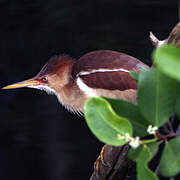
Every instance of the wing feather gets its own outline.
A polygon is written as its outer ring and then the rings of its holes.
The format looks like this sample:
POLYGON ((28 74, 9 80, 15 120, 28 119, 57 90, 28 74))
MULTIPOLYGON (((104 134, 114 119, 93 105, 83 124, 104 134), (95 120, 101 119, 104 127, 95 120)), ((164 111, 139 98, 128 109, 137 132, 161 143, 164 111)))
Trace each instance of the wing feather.
POLYGON ((138 72, 143 68, 149 69, 149 67, 137 59, 131 56, 121 53, 115 51, 105 50, 98 50, 100 51, 96 51, 86 54, 79 59, 76 63, 74 63, 72 70, 72 76, 74 79, 81 78, 85 84, 89 87, 97 89, 118 90, 137 89, 137 82, 130 76, 129 71, 134 70, 138 72))

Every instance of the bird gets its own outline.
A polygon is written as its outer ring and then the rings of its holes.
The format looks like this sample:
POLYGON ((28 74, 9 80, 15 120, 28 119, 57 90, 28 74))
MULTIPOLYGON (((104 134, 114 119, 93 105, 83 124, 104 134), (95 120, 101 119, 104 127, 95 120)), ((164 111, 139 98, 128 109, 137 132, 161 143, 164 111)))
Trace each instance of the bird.
POLYGON ((87 100, 93 97, 101 96, 111 98, 121 99, 134 102, 136 101, 137 87, 137 81, 130 75, 129 71, 135 71, 138 73, 143 69, 149 69, 149 66, 145 64, 136 58, 121 52, 109 50, 98 50, 87 53, 76 60, 68 55, 60 55, 52 56, 36 76, 27 80, 16 83, 4 87, 1 89, 10 89, 26 87, 30 88, 34 88, 46 91, 48 94, 52 94, 56 95, 60 103, 64 106, 70 111, 77 113, 83 113, 84 106, 87 100))

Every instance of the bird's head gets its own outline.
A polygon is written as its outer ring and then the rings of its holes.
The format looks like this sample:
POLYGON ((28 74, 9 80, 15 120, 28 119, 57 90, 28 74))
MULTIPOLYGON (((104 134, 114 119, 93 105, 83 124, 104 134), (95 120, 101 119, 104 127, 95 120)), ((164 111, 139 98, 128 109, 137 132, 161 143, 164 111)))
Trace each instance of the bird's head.
POLYGON ((30 79, 16 83, 4 87, 1 89, 9 89, 20 88, 25 87, 34 88, 38 89, 43 90, 50 94, 56 93, 56 92, 61 90, 61 88, 67 84, 70 80, 70 74, 71 68, 74 62, 74 60, 68 56, 54 56, 50 58, 50 59, 43 67, 39 73, 34 77, 30 79))

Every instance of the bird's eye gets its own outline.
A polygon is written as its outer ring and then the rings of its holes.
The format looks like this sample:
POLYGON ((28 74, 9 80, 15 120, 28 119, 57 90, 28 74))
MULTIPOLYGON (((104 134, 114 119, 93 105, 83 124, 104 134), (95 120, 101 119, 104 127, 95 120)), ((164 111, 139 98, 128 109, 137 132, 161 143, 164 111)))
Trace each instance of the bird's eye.
POLYGON ((42 80, 42 81, 47 83, 48 81, 47 77, 43 77, 42 80))

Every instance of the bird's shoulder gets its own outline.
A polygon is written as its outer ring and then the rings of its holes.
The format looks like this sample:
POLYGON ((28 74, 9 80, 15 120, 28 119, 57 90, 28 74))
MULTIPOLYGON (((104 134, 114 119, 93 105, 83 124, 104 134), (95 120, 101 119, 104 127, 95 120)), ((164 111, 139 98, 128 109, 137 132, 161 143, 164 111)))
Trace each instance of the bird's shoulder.
POLYGON ((128 55, 124 53, 119 52, 110 50, 98 50, 86 54, 81 57, 74 63, 72 71, 72 76, 75 77, 81 72, 86 71, 91 71, 95 69, 112 69, 123 68, 127 70, 134 70, 139 71, 143 68, 150 68, 142 62, 136 58, 128 55))
POLYGON ((80 78, 88 87, 95 88, 114 90, 116 90, 137 89, 137 84, 135 80, 130 76, 129 71, 134 70, 138 72, 143 68, 149 69, 147 68, 150 68, 139 60, 133 57, 126 54, 114 51, 108 50, 97 50, 99 51, 94 51, 86 54, 77 60, 74 64, 72 68, 72 75, 73 79, 77 79, 80 78))

